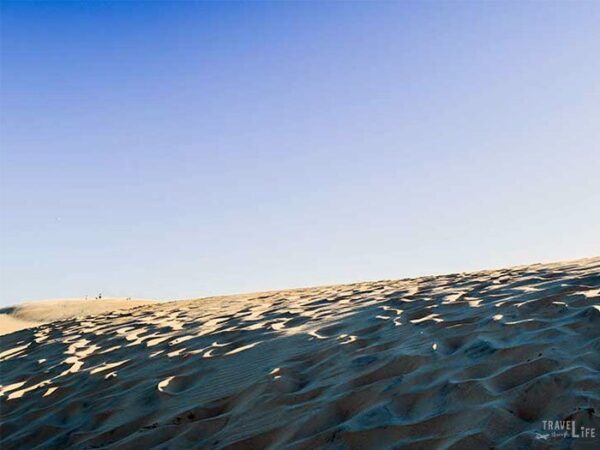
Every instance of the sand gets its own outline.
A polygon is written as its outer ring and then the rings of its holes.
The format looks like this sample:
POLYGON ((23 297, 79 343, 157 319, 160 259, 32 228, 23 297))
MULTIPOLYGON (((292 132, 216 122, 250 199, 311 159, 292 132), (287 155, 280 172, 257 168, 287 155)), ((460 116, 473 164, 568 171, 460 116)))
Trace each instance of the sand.
POLYGON ((37 326, 44 322, 22 320, 14 317, 12 314, 4 314, 0 313, 0 335, 12 333, 23 329, 30 328, 37 326))
POLYGON ((384 281, 155 304, 45 324, 1 337, 0 351, 1 377, 1 449, 49 448, 174 449, 180 448, 251 449, 347 449, 492 449, 600 448, 600 257, 580 261, 391 281, 384 281), (575 420, 576 426, 595 430, 595 438, 559 437, 544 429, 544 420, 575 420))
POLYGON ((155 302, 155 300, 110 297, 99 300, 78 298, 66 299, 51 299, 34 302, 29 302, 16 306, 0 309, 0 335, 11 333, 23 329, 34 327, 45 323, 74 318, 100 314, 121 309, 126 309, 155 302))

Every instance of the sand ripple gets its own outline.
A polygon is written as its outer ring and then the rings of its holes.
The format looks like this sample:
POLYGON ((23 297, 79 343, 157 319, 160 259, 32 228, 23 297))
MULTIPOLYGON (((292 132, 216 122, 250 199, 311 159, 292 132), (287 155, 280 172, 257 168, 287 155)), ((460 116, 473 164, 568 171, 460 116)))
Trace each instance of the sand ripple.
POLYGON ((294 290, 147 305, 95 316, 50 323, 1 337, 0 349, 1 449, 50 448, 249 448, 343 448, 478 449, 501 448, 600 448, 600 258, 575 262, 512 268, 504 270, 294 290), (596 439, 549 438, 542 433, 542 420, 571 420, 596 429, 596 439))

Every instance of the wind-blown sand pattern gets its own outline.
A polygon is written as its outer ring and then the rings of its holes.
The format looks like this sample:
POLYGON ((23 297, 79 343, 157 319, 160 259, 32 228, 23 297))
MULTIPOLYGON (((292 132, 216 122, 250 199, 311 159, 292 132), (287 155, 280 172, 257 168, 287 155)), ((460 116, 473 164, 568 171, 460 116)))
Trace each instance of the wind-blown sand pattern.
POLYGON ((572 262, 394 281, 384 281, 154 304, 92 317, 54 322, 1 337, 1 449, 50 448, 249 448, 336 448, 484 449, 549 448, 600 448, 600 258, 572 262), (578 425, 596 428, 596 439, 551 438, 542 434, 542 420, 575 420, 578 425))
POLYGON ((0 335, 11 333, 22 329, 29 328, 49 322, 104 313, 122 309, 126 309, 155 302, 155 300, 115 298, 105 298, 101 300, 75 299, 56 299, 24 303, 17 306, 0 309, 0 335))

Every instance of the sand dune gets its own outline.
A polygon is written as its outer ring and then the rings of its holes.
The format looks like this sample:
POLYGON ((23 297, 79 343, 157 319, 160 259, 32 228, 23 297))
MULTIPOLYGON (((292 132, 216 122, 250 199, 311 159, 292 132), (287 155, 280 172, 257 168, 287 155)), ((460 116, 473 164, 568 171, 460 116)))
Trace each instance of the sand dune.
MULTIPOLYGON (((5 314, 0 312, 0 335, 12 333, 23 329, 30 328, 37 326, 44 322, 33 321, 29 321, 16 318, 10 313, 5 314)), ((3 309, 9 311, 11 310, 3 309)))
POLYGON ((1 449, 48 448, 99 448, 132 449, 152 448, 279 449, 383 449, 387 448, 434 449, 600 448, 600 257, 582 261, 393 281, 385 281, 156 304, 56 322, 3 336, 0 349, 1 373, 0 402, 2 416, 1 449), (544 428, 544 420, 574 420, 577 426, 595 430, 595 437, 559 437, 544 428))
POLYGON ((101 300, 76 299, 53 299, 34 302, 29 302, 16 306, 0 309, 0 335, 11 333, 18 330, 34 327, 44 323, 73 318, 100 314, 117 310, 130 308, 156 302, 154 300, 122 298, 105 298, 101 300))

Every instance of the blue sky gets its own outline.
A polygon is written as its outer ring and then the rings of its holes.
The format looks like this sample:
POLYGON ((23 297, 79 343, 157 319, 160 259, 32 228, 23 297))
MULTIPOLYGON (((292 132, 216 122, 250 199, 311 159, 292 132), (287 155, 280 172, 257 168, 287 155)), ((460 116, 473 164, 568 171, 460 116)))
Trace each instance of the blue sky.
POLYGON ((162 298, 175 298, 441 273, 590 256, 600 253, 600 147, 600 4, 593 2, 278 2, 147 2, 2 2, 0 168, 2 245, 0 303, 9 304, 31 299, 102 294, 162 298))

